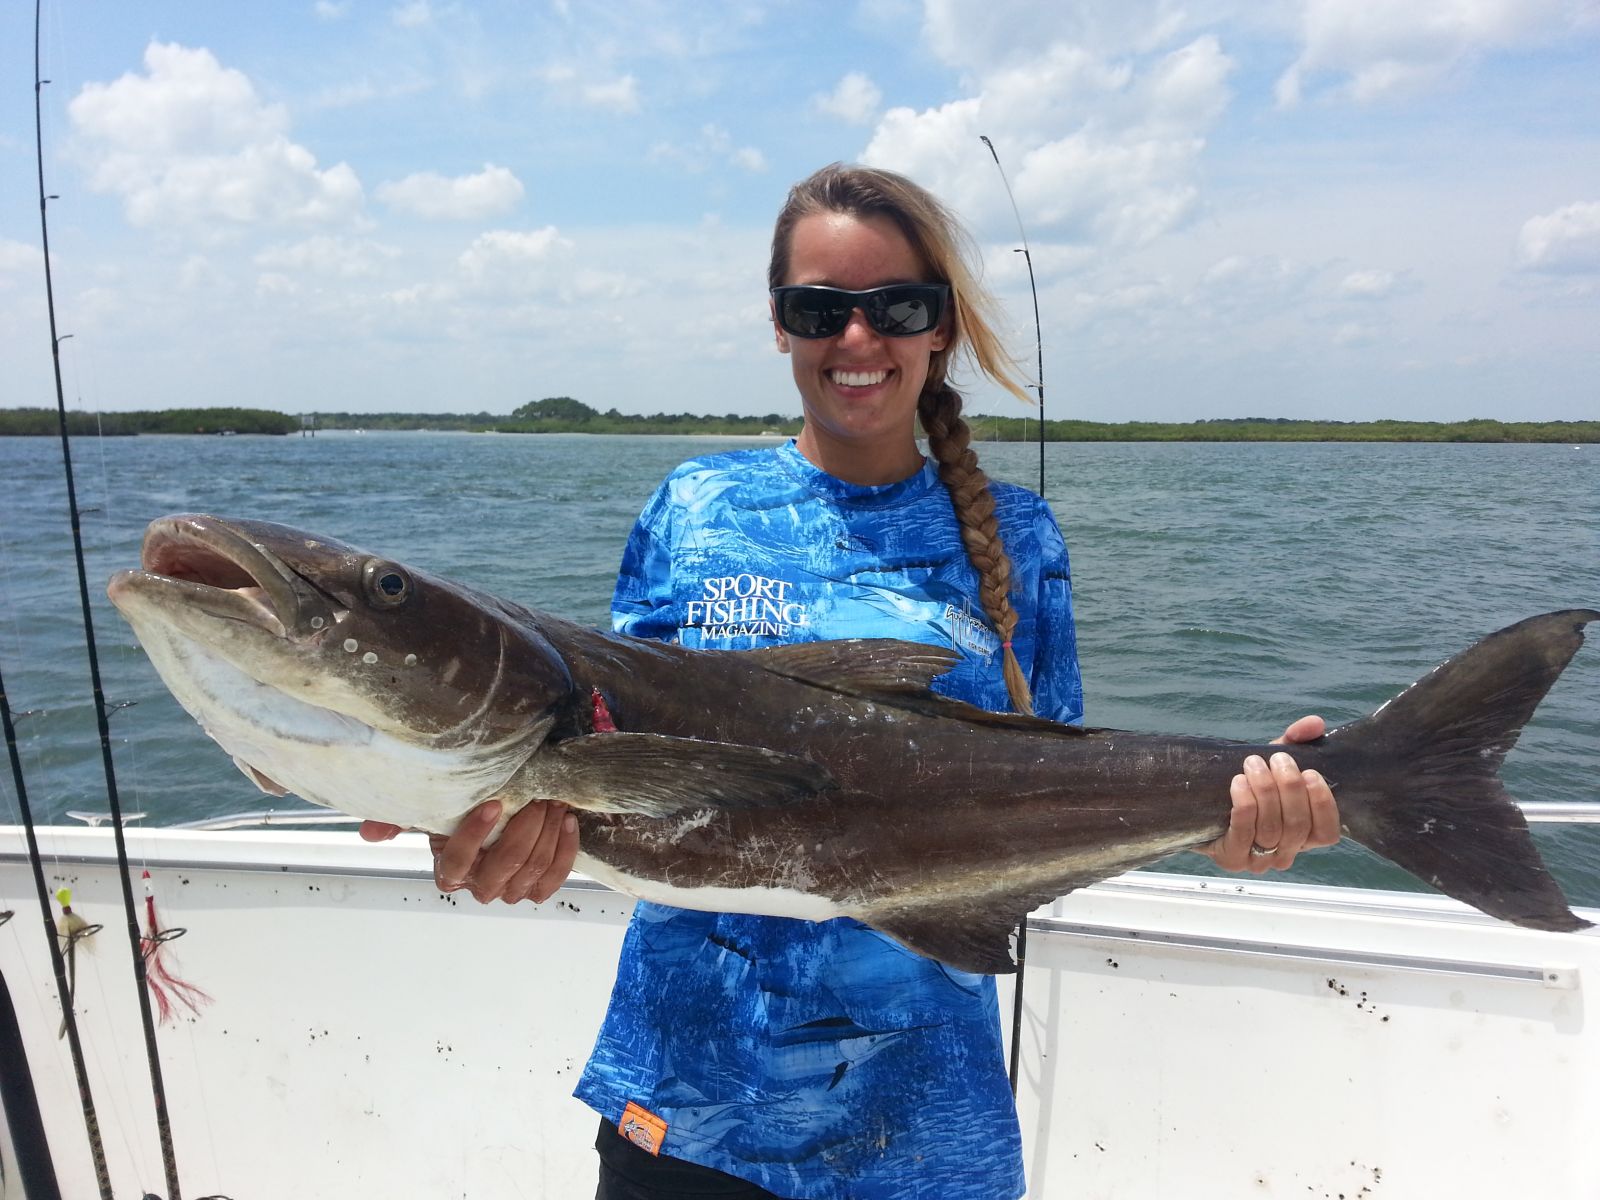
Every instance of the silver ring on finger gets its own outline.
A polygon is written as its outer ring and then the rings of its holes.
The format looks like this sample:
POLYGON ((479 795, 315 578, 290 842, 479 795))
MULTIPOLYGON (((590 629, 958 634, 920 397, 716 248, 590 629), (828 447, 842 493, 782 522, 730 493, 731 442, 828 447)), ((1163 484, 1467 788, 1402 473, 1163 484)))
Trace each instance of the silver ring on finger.
POLYGON ((1279 847, 1275 846, 1268 848, 1253 843, 1250 848, 1250 855, 1254 858, 1263 858, 1272 856, 1278 852, 1279 847))

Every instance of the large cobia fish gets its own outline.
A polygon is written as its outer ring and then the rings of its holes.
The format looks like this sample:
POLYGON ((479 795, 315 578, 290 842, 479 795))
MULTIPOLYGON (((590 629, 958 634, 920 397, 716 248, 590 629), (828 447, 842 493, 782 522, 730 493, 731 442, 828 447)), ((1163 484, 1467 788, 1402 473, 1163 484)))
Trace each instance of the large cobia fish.
MULTIPOLYGON (((293 793, 358 817, 446 833, 483 798, 558 799, 578 811, 581 871, 633 895, 686 907, 810 918, 853 916, 923 954, 972 972, 1011 971, 1009 933, 1028 911, 1068 891, 1217 838, 1227 826, 1229 781, 1246 754, 1273 752, 1262 744, 1072 728, 1039 719, 990 713, 934 695, 927 685, 956 659, 951 649, 894 641, 818 642, 751 651, 698 651, 601 632, 531 610, 326 538, 270 523, 184 514, 154 521, 143 540, 142 570, 118 573, 108 590, 177 699, 264 791, 293 793)), ((1293 750, 1299 764, 1320 770, 1334 788, 1346 834, 1450 895, 1515 924, 1550 930, 1581 929, 1496 776, 1501 760, 1600 612, 1575 610, 1536 616, 1485 638, 1370 715, 1293 750)))

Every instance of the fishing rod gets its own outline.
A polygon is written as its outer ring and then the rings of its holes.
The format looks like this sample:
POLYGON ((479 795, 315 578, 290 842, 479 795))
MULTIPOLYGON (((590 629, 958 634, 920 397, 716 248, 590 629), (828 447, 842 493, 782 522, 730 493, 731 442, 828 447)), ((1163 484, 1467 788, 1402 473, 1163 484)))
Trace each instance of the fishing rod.
POLYGON ((1009 182, 992 141, 986 135, 980 135, 980 139, 989 150, 993 159, 1012 207, 1022 245, 1013 251, 1023 255, 1028 271, 1036 331, 1036 355, 1037 369, 1035 389, 1037 394, 1040 420, 1038 441, 1039 455, 1039 494, 1043 499, 1045 487, 1045 396, 1043 372, 1042 327, 1035 278, 1026 233, 1009 182))
MULTIPOLYGON (((113 1200, 107 1164, 75 1013, 72 990, 68 983, 65 957, 50 905, 50 898, 15 735, 15 727, 3 680, 0 674, 0 717, 25 834, 58 996, 62 1005, 65 1033, 67 1037, 101 1200, 113 1200)), ((60 1192, 48 1159, 42 1163, 32 1162, 30 1156, 23 1155, 22 1167, 27 1194, 59 1198, 60 1192)))
MULTIPOLYGON (((41 0, 35 0, 34 47, 36 156, 40 220, 54 379, 66 487, 82 615, 101 750, 133 966, 151 1082, 152 1095, 169 1200, 182 1200, 147 982, 145 957, 134 898, 112 753, 106 702, 102 688, 92 617, 72 465, 61 370, 60 346, 64 338, 58 334, 49 248, 47 210, 50 198, 45 191, 42 134, 42 89, 49 81, 42 77, 40 53, 41 0)), ((30 849, 37 850, 30 838, 30 849)), ((96 1166, 103 1171, 103 1161, 96 1166)))
MULTIPOLYGON (((980 139, 990 152, 1012 207, 1022 244, 1016 251, 1024 256, 1028 271, 1036 329, 1037 374, 1036 390, 1039 408, 1039 437, 1038 492, 1042 500, 1045 494, 1045 426, 1042 330, 1035 278, 1025 230, 1011 187, 992 141, 986 136, 980 134, 980 139)), ((1015 944, 1016 975, 1014 989, 1013 1022, 1008 1073, 1013 1098, 1018 1092, 1020 1040, 1024 1002, 1024 987, 1028 924, 1026 914, 1018 925, 1015 944)))

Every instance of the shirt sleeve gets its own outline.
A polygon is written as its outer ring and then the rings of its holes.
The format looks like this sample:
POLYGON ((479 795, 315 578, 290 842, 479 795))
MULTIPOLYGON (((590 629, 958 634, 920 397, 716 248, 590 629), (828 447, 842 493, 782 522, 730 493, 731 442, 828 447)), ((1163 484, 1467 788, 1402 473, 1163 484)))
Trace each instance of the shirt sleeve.
POLYGON ((638 518, 625 546, 611 608, 613 630, 632 636, 670 641, 678 635, 680 624, 672 581, 672 511, 668 484, 664 483, 651 498, 638 518))
POLYGON ((1035 518, 1035 534, 1041 551, 1036 614, 1037 635, 1030 682, 1037 715, 1065 723, 1079 723, 1083 720, 1084 704, 1072 604, 1070 561, 1066 544, 1048 504, 1040 500, 1035 518))

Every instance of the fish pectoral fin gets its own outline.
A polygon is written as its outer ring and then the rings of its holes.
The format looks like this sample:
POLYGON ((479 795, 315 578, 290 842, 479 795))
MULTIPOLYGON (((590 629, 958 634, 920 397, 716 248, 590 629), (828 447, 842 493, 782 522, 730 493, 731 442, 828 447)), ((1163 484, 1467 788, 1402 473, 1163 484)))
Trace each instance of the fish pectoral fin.
POLYGON ((725 809, 775 806, 801 801, 836 785, 826 770, 807 759, 752 746, 642 733, 598 733, 571 738, 542 749, 498 792, 502 798, 551 799, 585 810, 659 817, 690 809, 725 809))
POLYGON ((243 774, 262 791, 266 794, 281 798, 287 794, 287 789, 258 770, 238 756, 233 756, 233 761, 243 774))

